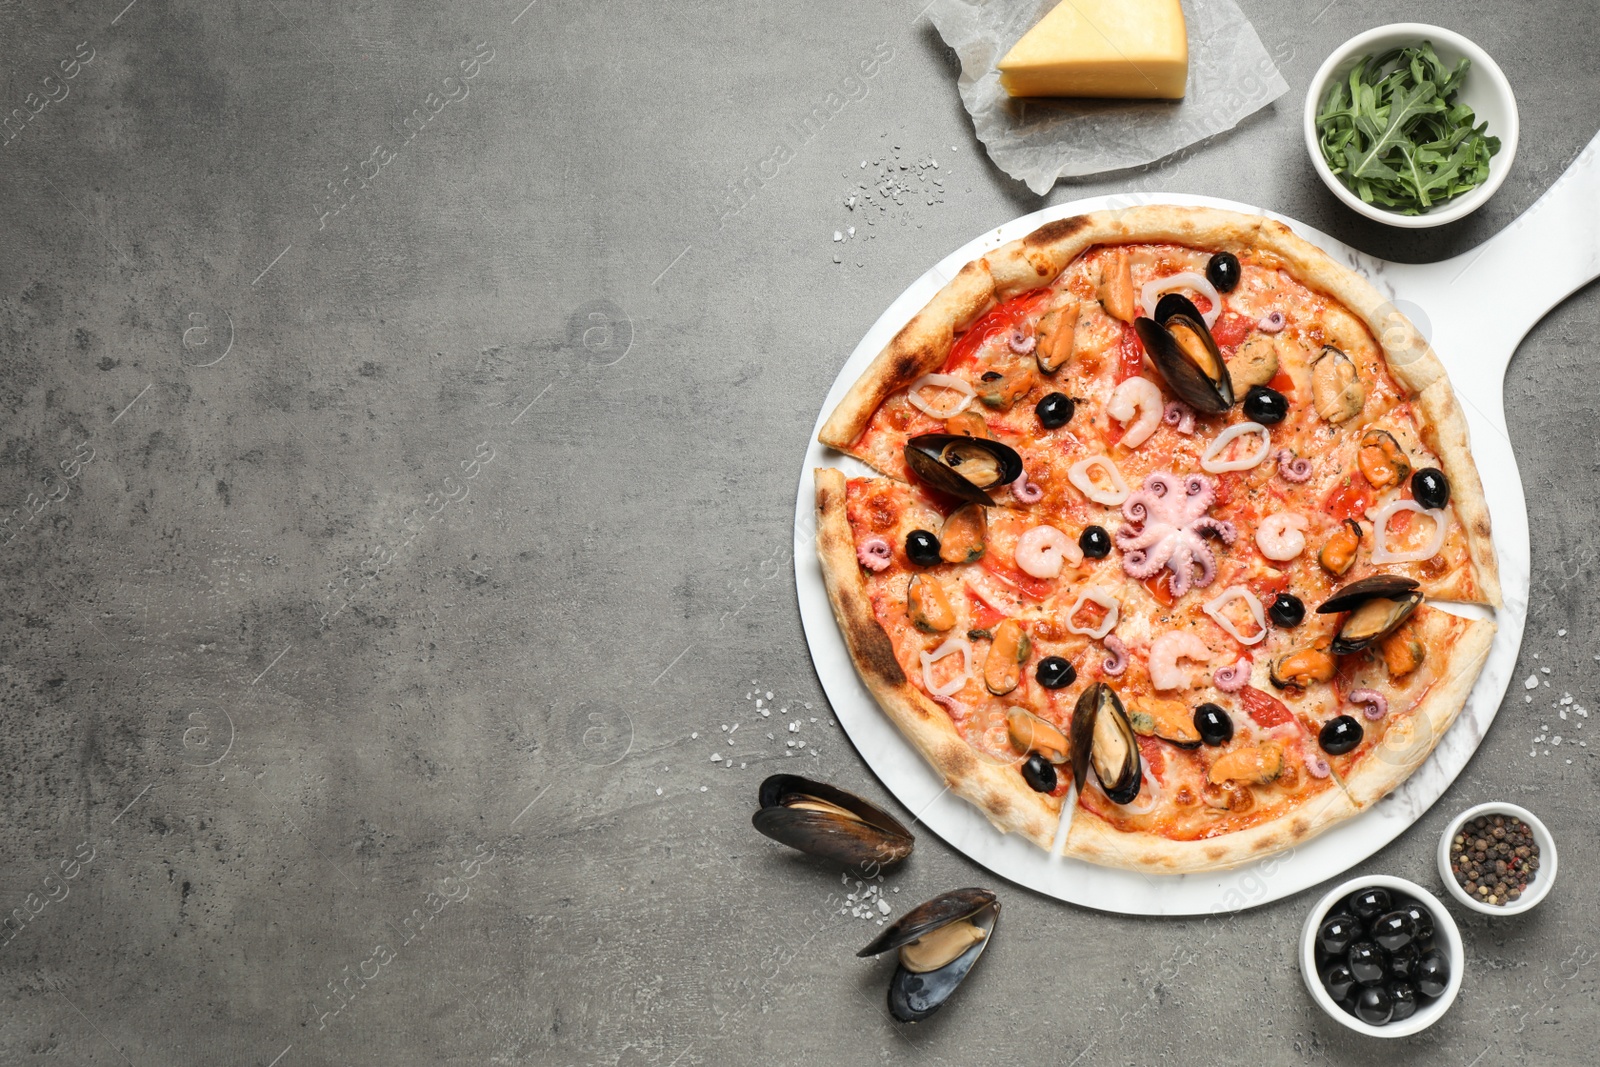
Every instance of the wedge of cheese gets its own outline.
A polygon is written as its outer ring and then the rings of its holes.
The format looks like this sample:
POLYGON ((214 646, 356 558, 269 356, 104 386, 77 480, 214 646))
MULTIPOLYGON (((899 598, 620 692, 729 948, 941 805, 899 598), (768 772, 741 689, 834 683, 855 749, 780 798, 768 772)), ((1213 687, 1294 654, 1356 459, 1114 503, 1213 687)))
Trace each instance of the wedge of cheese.
POLYGON ((1187 35, 1180 0, 1063 0, 1007 53, 998 66, 1001 84, 1011 97, 1055 96, 1178 99, 1185 94, 1188 63, 1187 35))

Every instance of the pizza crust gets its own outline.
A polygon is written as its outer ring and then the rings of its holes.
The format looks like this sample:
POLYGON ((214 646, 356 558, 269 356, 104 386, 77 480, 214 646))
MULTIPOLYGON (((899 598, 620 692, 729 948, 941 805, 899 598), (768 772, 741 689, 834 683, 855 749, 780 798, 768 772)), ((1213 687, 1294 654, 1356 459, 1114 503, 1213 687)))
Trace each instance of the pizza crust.
POLYGON ((1326 789, 1289 812, 1248 829, 1204 839, 1178 841, 1142 831, 1123 831, 1081 805, 1074 814, 1063 855, 1093 863, 1154 874, 1181 874, 1234 867, 1294 847, 1361 811, 1340 789, 1326 789))
POLYGON ((1032 791, 1013 766, 1001 767, 982 760, 956 730, 947 713, 910 682, 896 658, 890 639, 876 619, 864 582, 846 512, 846 478, 838 469, 816 469, 817 550, 832 609, 861 678, 897 727, 945 781, 951 791, 977 806, 999 831, 1021 833, 1046 851, 1052 847, 1060 816, 1061 799, 1032 791))

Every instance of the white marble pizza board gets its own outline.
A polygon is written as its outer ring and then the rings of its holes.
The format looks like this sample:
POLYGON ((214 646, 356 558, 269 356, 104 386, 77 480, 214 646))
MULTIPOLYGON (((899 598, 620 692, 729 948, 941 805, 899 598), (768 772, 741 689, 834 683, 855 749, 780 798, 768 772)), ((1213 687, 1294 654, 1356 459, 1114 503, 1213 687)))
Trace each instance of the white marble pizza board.
POLYGON ((818 416, 816 430, 883 345, 967 262, 1054 219, 1094 210, 1149 203, 1204 205, 1275 216, 1367 277, 1422 329, 1442 358, 1465 411, 1494 526, 1505 604, 1495 615, 1500 627, 1488 661, 1460 717, 1423 767, 1387 799, 1294 850, 1230 871, 1159 877, 1101 867, 1047 853, 1030 842, 997 832, 976 808, 952 794, 882 713, 858 678, 831 613, 814 549, 813 468, 827 465, 866 475, 866 467, 812 440, 802 464, 795 511, 795 557, 800 610, 813 661, 837 718, 873 771, 916 819, 916 830, 929 830, 993 873, 1057 899, 1106 911, 1146 915, 1191 915, 1237 911, 1280 899, 1340 874, 1393 840, 1426 812, 1464 768, 1493 721, 1512 678, 1527 613, 1530 578, 1528 527, 1523 489, 1503 416, 1503 383, 1506 367, 1523 336, 1550 309, 1600 273, 1600 140, 1598 135, 1550 190, 1517 221, 1478 248, 1444 262, 1406 266, 1369 257, 1318 231, 1259 207, 1200 196, 1165 194, 1096 197, 1059 205, 1019 218, 966 244, 919 278, 880 317, 845 362, 818 416))

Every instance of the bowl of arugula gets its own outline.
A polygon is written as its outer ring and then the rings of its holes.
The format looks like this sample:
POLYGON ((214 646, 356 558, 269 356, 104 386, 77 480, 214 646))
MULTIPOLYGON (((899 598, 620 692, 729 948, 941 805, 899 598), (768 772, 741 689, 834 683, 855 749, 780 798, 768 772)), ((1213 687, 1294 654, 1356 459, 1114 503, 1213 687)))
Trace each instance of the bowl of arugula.
POLYGON ((1329 189, 1352 210, 1387 225, 1405 228, 1428 228, 1459 220, 1485 203, 1504 182, 1516 153, 1519 125, 1514 95, 1502 69, 1478 45, 1451 30, 1426 24, 1408 23, 1379 27, 1352 38, 1327 58, 1312 80, 1305 105, 1304 136, 1315 169, 1329 189))

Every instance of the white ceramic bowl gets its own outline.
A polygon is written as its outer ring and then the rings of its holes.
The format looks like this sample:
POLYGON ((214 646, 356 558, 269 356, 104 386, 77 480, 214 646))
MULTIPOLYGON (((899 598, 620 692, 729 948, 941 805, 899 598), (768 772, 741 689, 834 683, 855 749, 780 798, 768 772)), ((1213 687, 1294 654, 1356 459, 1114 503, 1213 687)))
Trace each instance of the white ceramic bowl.
POLYGON ((1467 809, 1453 819, 1441 837, 1437 851, 1437 867, 1448 892, 1458 902, 1474 911, 1491 916, 1505 916, 1519 914, 1530 910, 1545 898, 1554 884, 1558 867, 1557 851, 1553 838, 1543 823, 1529 811, 1517 805, 1503 802, 1490 802, 1467 809), (1466 821, 1482 815, 1512 815, 1530 826, 1539 849, 1540 866, 1526 893, 1516 901, 1505 905, 1489 904, 1469 896, 1456 880, 1450 868, 1450 844, 1466 821))
POLYGON ((1350 39, 1330 54, 1313 77, 1304 108, 1304 136, 1312 164, 1326 186, 1350 208, 1367 217, 1390 226, 1417 229, 1435 227, 1461 219, 1487 202, 1505 180, 1515 157, 1519 135, 1519 121, 1514 95, 1504 72, 1482 48, 1456 32, 1438 26, 1416 23, 1398 23, 1375 28, 1350 39), (1464 55, 1472 64, 1458 99, 1471 106, 1479 123, 1487 122, 1487 134, 1501 138, 1501 149, 1490 161, 1488 178, 1482 185, 1418 216, 1401 215, 1376 204, 1366 204, 1331 171, 1321 153, 1315 119, 1329 86, 1335 79, 1344 78, 1362 57, 1429 40, 1442 61, 1452 66, 1464 55))
POLYGON ((1310 994, 1329 1016, 1356 1032, 1380 1038, 1399 1038, 1418 1033, 1435 1023, 1453 1004, 1462 983, 1465 956, 1459 930, 1451 914, 1437 898, 1415 883, 1392 876, 1368 875, 1351 879, 1337 886, 1322 897, 1307 916, 1300 938, 1300 960, 1303 979, 1310 994), (1357 890, 1370 887, 1381 887, 1412 898, 1427 908, 1433 916, 1436 929, 1434 947, 1446 957, 1450 968, 1450 979, 1443 995, 1420 1007, 1411 1018, 1382 1026, 1375 1026, 1346 1013, 1334 1000, 1323 985, 1315 960, 1315 938, 1320 925, 1336 903, 1357 890))

